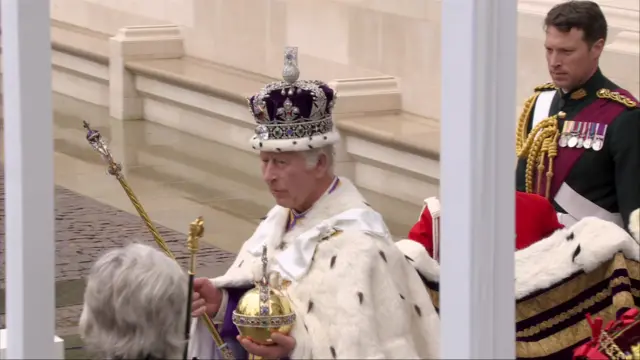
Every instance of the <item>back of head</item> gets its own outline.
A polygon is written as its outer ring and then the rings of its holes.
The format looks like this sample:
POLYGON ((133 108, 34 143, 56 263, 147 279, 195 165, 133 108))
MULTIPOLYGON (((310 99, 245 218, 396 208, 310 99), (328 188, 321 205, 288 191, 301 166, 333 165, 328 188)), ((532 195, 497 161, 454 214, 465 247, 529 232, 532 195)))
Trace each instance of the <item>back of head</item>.
POLYGON ((186 314, 187 296, 187 278, 177 263, 156 249, 140 244, 132 244, 125 247, 109 251, 97 260, 90 272, 84 296, 84 306, 80 322, 80 333, 89 351, 102 358, 137 359, 149 357, 159 359, 177 358, 181 356, 184 344, 184 322, 186 314))

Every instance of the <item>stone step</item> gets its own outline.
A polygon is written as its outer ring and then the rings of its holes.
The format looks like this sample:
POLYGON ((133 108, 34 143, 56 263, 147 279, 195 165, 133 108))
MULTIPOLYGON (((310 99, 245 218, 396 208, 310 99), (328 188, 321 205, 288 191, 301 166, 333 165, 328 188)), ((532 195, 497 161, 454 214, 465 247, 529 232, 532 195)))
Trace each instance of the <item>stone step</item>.
MULTIPOLYGON (((273 78, 181 55, 159 54, 169 45, 173 46, 176 36, 168 26, 148 27, 135 27, 117 35, 125 38, 121 51, 134 54, 121 61, 131 86, 129 90, 113 86, 114 57, 109 58, 109 40, 106 35, 54 21, 52 35, 54 71, 53 75, 54 91, 98 105, 110 107, 113 115, 114 101, 119 103, 114 115, 126 117, 127 108, 138 108, 138 117, 249 152, 248 139, 253 133, 254 123, 247 109, 246 97, 253 94, 273 78), (153 32, 163 33, 155 38, 153 32)), ((338 148, 338 170, 352 179, 359 186, 417 206, 421 205, 421 199, 437 194, 439 171, 438 166, 439 126, 437 121, 400 112, 401 101, 398 81, 393 77, 374 76, 367 78, 334 80, 331 85, 338 89, 341 99, 335 115, 337 125, 345 141, 338 148), (363 109, 375 111, 364 114, 363 109)))

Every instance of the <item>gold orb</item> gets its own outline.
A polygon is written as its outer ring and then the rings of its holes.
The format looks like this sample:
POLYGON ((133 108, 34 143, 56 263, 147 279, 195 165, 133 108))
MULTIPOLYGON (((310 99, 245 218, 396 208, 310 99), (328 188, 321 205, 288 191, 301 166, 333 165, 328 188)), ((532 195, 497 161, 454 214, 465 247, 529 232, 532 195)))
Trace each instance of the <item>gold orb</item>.
POLYGON ((285 334, 290 332, 295 321, 296 316, 290 301, 283 293, 281 289, 269 286, 268 282, 263 280, 254 288, 245 293, 241 298, 232 316, 232 320, 238 329, 240 334, 259 344, 266 345, 272 344, 271 333, 275 331, 285 334))

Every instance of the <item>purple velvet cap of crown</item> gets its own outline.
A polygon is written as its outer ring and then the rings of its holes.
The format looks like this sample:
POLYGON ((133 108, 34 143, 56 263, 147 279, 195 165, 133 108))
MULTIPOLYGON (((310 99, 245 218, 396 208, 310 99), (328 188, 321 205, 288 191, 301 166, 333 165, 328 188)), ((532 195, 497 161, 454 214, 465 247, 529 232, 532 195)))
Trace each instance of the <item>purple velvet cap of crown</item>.
POLYGON ((319 81, 300 80, 293 82, 275 82, 269 84, 249 99, 250 109, 257 123, 253 140, 259 146, 267 141, 281 151, 294 150, 299 150, 300 145, 282 144, 282 141, 292 141, 312 138, 319 135, 332 135, 326 137, 326 144, 334 142, 337 136, 333 128, 332 113, 336 98, 334 91, 324 83, 319 81))
POLYGON ((269 84, 261 91, 250 98, 249 101, 252 113, 258 125, 264 125, 280 123, 300 123, 330 118, 335 102, 335 93, 329 86, 322 82, 318 81, 306 81, 302 80, 292 84, 288 84, 284 82, 277 82, 269 84))

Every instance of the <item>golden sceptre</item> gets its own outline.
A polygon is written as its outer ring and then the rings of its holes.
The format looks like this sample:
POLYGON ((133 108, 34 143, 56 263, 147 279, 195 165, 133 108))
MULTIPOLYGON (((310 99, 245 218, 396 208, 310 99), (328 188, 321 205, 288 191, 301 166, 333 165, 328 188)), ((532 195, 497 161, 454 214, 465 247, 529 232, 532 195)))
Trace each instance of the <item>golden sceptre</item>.
POLYGON ((183 360, 188 360, 188 347, 190 336, 191 325, 192 299, 194 284, 196 264, 196 254, 199 249, 199 241, 204 232, 204 223, 201 216, 190 224, 189 231, 189 235, 187 241, 187 246, 190 256, 188 271, 188 294, 186 314, 185 335, 185 346, 183 354, 183 360))
MULTIPOLYGON (((191 317, 190 315, 192 311, 191 307, 196 265, 196 255, 199 248, 199 241, 204 233, 204 222, 201 216, 196 219, 196 220, 190 223, 189 234, 187 241, 187 246, 190 254, 190 258, 188 270, 189 279, 188 286, 188 291, 187 314, 185 328, 185 339, 187 344, 184 350, 184 360, 187 360, 188 348, 188 343, 190 335, 191 321, 191 317)), ((217 346, 224 359, 234 359, 233 354, 216 330, 211 334, 213 335, 217 346)))
MULTIPOLYGON (((107 172, 116 178, 129 198, 138 213, 153 236, 157 244, 163 251, 166 255, 175 260, 175 257, 151 220, 126 180, 122 171, 122 165, 116 162, 113 158, 106 142, 98 131, 91 128, 88 122, 83 121, 83 126, 87 131, 86 139, 94 150, 96 150, 107 164, 107 172)), ((200 318, 204 321, 216 344, 219 349, 228 349, 221 337, 213 322, 206 313, 200 318)), ((234 360, 231 352, 221 350, 223 357, 228 360, 234 360)))

